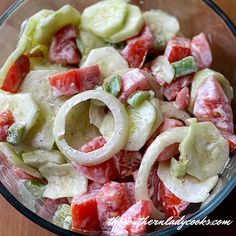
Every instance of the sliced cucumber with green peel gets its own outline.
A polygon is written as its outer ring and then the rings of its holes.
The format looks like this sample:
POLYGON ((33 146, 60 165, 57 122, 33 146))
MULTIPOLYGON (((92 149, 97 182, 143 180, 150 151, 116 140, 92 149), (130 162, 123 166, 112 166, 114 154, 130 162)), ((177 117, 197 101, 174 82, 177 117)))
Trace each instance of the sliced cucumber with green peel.
POLYGON ((21 94, 16 94, 0 93, 0 111, 2 111, 6 109, 8 109, 12 112, 16 122, 18 122, 25 126, 25 129, 23 139, 25 136, 34 125, 39 115, 39 108, 32 95, 27 93, 21 94))
POLYGON ((69 5, 65 5, 57 11, 50 15, 46 17, 41 18, 36 27, 35 33, 34 36, 35 39, 38 43, 48 45, 50 42, 54 33, 66 25, 70 24, 74 25, 78 27, 80 24, 80 14, 76 9, 69 5))
POLYGON ((39 168, 40 165, 43 165, 49 163, 62 164, 66 163, 66 160, 62 153, 56 150, 50 151, 40 150, 36 150, 36 151, 24 153, 22 154, 22 158, 24 162, 25 163, 36 168, 39 168))
POLYGON ((233 98, 233 90, 229 82, 222 74, 211 69, 206 68, 208 69, 204 69, 195 73, 194 76, 191 88, 190 97, 190 101, 188 109, 191 113, 193 110, 194 103, 198 92, 198 91, 200 87, 204 82, 207 78, 213 76, 220 84, 225 93, 229 100, 230 103, 233 98))
POLYGON ((190 175, 195 177, 200 180, 205 180, 218 174, 222 171, 229 157, 229 145, 227 141, 221 134, 219 130, 210 122, 204 122, 200 123, 196 123, 190 124, 189 130, 187 135, 180 145, 181 160, 188 160, 188 163, 186 172, 190 175))
POLYGON ((71 219, 71 209, 70 205, 66 204, 63 204, 59 206, 53 217, 53 223, 63 228, 70 229, 71 229, 72 220, 71 219), (70 218, 70 224, 66 223, 65 225, 65 221, 68 221, 70 218))
POLYGON ((43 194, 46 188, 46 185, 41 182, 37 180, 28 180, 24 182, 24 184, 27 189, 34 197, 38 198, 42 198, 43 196, 43 194))
POLYGON ((134 5, 128 4, 128 14, 125 21, 123 28, 119 31, 113 34, 109 37, 106 39, 110 42, 114 43, 118 43, 126 40, 138 34, 142 28, 144 24, 144 20, 140 8, 134 5))
POLYGON ((81 19, 81 23, 83 28, 91 31, 97 35, 101 37, 106 38, 113 34, 121 29, 124 23, 128 10, 127 4, 125 1, 121 0, 104 0, 90 6, 85 9, 82 15, 81 19))
POLYGON ((150 10, 145 12, 144 12, 143 16, 145 21, 149 26, 151 29, 154 36, 154 47, 158 49, 164 49, 169 39, 173 38, 177 33, 180 29, 180 26, 178 21, 177 18, 176 18, 161 10, 150 10))
POLYGON ((128 69, 128 64, 126 60, 121 56, 117 50, 110 46, 108 47, 104 47, 91 50, 83 65, 83 67, 89 66, 93 65, 98 64, 98 65, 103 77, 105 78, 113 74, 117 71, 119 70, 128 69))
POLYGON ((9 127, 7 131, 7 139, 6 137, 7 142, 12 144, 15 145, 19 144, 21 141, 24 135, 25 127, 25 125, 20 123, 15 123, 9 127))
POLYGON ((38 170, 30 166, 29 166, 23 162, 18 154, 17 155, 13 147, 9 144, 2 142, 0 142, 0 151, 7 159, 10 162, 16 167, 20 168, 21 169, 32 176, 36 177, 37 178, 42 178, 42 176, 38 170))

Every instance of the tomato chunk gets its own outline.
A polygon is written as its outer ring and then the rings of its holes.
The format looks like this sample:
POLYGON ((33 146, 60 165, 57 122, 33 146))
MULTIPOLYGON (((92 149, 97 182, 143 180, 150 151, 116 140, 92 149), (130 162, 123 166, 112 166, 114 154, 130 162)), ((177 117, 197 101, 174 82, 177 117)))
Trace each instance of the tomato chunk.
POLYGON ((21 169, 17 167, 13 167, 13 170, 16 176, 18 176, 18 178, 25 180, 33 180, 37 179, 37 178, 29 174, 21 169))
POLYGON ((5 141, 7 136, 7 131, 10 126, 14 123, 14 120, 12 112, 8 109, 6 109, 0 113, 0 141, 5 141))
POLYGON ((206 36, 204 33, 200 33, 200 34, 192 38, 191 45, 191 53, 194 57, 199 68, 202 69, 210 67, 210 66, 212 62, 212 56, 211 49, 206 36))
POLYGON ((61 73, 55 75, 51 77, 49 77, 49 81, 51 88, 53 96, 57 97, 62 96, 68 96, 76 94, 87 90, 94 89, 96 85, 100 85, 102 83, 102 79, 100 73, 100 71, 98 65, 92 65, 94 66, 90 66, 61 73))
POLYGON ((49 51, 49 60, 52 62, 59 64, 63 64, 78 65, 80 58, 79 51, 76 45, 76 42, 77 32, 75 27, 71 25, 67 25, 62 28, 55 33, 52 40, 49 51))
POLYGON ((181 212, 185 210, 189 205, 190 203, 183 200, 182 200, 176 196, 170 191, 168 190, 162 181, 159 182, 158 195, 158 199, 160 204, 160 208, 165 214, 165 215, 167 218, 172 216, 175 218, 179 218, 181 214, 181 212))
POLYGON ((191 40, 183 37, 177 37, 168 41, 167 46, 165 50, 164 54, 168 59, 170 62, 170 63, 181 60, 182 59, 190 55, 191 51, 190 49, 191 45, 191 40))
POLYGON ((121 102, 125 103, 129 96, 138 90, 149 90, 150 88, 150 86, 148 80, 145 75, 141 70, 137 69, 132 69, 134 70, 129 71, 122 76, 121 77, 122 84, 121 91, 119 98, 121 101, 121 102))
POLYGON ((176 102, 175 100, 174 104, 178 109, 184 110, 188 105, 189 103, 189 89, 188 87, 184 87, 178 94, 176 98, 176 102))
POLYGON ((128 183, 123 183, 127 191, 128 196, 131 204, 132 205, 136 203, 135 194, 135 183, 133 182, 126 182, 128 183))
POLYGON ((193 113, 199 121, 209 121, 213 123, 218 129, 232 134, 234 130, 232 109, 228 99, 218 81, 212 76, 207 78, 205 82, 200 86, 195 102, 194 106, 193 113))
POLYGON ((16 93, 21 83, 27 74, 30 70, 30 61, 28 56, 24 55, 21 55, 10 68, 5 78, 1 87, 2 90, 13 93, 16 93))
POLYGON ((109 219, 115 217, 122 215, 131 205, 128 194, 127 193, 126 187, 122 183, 110 182, 108 184, 107 182, 96 196, 98 215, 100 223, 102 230, 106 230, 110 231, 111 229, 111 225, 109 225, 109 219))
MULTIPOLYGON (((88 166, 80 165, 76 163, 73 163, 74 167, 78 170, 85 176, 89 179, 102 184, 106 183, 110 180, 114 180, 127 177, 131 175, 134 170, 138 169, 141 161, 142 156, 139 152, 131 151, 126 151, 122 150, 116 154, 110 159, 100 164, 92 166, 88 166)), ((105 139, 101 136, 100 136, 93 139, 88 143, 81 147, 81 151, 86 152, 90 152, 100 148, 105 145, 105 139)))
POLYGON ((235 152, 236 154, 236 135, 234 134, 229 133, 221 131, 221 134, 228 140, 230 148, 230 152, 234 154, 235 152))
POLYGON ((150 26, 145 25, 140 34, 132 38, 127 41, 127 46, 123 49, 121 53, 123 57, 127 60, 128 63, 131 68, 141 68, 143 64, 148 51, 153 45, 153 39, 151 31, 149 27, 150 26))
POLYGON ((98 217, 97 206, 96 197, 97 193, 96 191, 91 193, 86 193, 82 195, 73 197, 71 206, 72 220, 72 229, 75 230, 77 229, 82 230, 100 230, 100 223, 98 217))
POLYGON ((173 101, 181 90, 185 87, 188 87, 192 82, 193 77, 192 75, 188 75, 186 76, 185 76, 177 78, 174 80, 169 84, 165 84, 162 88, 163 95, 167 98, 168 101, 173 101))
POLYGON ((142 223, 138 223, 138 222, 143 220, 151 215, 151 202, 147 200, 141 200, 130 207, 120 218, 117 224, 114 224, 111 231, 111 235, 128 235, 141 234, 145 232, 146 230, 146 225, 142 223))

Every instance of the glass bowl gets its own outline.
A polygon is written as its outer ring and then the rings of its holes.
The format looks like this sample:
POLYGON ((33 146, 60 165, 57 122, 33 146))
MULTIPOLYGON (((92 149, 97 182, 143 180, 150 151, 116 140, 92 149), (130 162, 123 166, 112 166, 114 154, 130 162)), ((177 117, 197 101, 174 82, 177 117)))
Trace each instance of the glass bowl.
MULTIPOLYGON (((207 34, 210 40, 213 53, 213 63, 212 68, 220 72, 226 76, 230 82, 236 95, 236 65, 235 67, 236 52, 236 31, 235 27, 229 18, 210 0, 155 0, 131 0, 130 2, 139 6, 144 10, 160 8, 177 17, 181 25, 181 32, 187 37, 191 37, 201 32, 207 34)), ((1 51, 0 64, 1 66, 12 51, 13 51, 17 43, 21 22, 43 8, 46 8, 55 10, 66 4, 70 4, 81 11, 87 6, 96 2, 93 0, 36 0, 21 0, 16 2, 0 17, 0 45, 1 51)), ((0 191, 7 201, 20 212, 35 223, 48 230, 59 235, 70 236, 80 234, 63 229, 53 224, 46 218, 44 219, 34 213, 34 208, 41 205, 43 201, 35 201, 22 196, 27 195, 23 187, 20 196, 14 191, 17 178, 13 173, 9 173, 4 166, 0 164, 0 191)), ((232 157, 225 168, 217 185, 213 190, 209 198, 204 202, 199 210, 187 219, 198 220, 203 218, 211 212, 223 201, 236 185, 236 157, 232 157)), ((170 235, 177 232, 177 226, 162 228, 148 235, 170 235)), ((236 128, 236 96, 235 96, 232 104, 234 115, 234 123, 236 128)), ((189 227, 185 225, 182 229, 189 227)))

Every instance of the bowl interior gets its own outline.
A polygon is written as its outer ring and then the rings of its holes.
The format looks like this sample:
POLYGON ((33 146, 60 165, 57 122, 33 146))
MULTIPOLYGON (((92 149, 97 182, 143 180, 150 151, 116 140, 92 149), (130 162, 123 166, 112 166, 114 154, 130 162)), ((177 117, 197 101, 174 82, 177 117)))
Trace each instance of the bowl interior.
MULTIPOLYGON (((234 35, 222 18, 203 1, 189 0, 160 0, 156 1, 150 0, 131 0, 130 2, 140 6, 142 10, 154 9, 158 8, 164 10, 177 17, 181 25, 181 32, 187 37, 191 37, 201 32, 207 34, 210 41, 213 54, 213 63, 212 68, 224 74, 230 82, 236 95, 236 62, 235 64, 236 55, 236 40, 234 35)), ((0 66, 4 63, 6 59, 14 49, 18 40, 21 22, 43 8, 55 10, 66 4, 70 4, 81 11, 87 6, 97 2, 93 0, 59 0, 55 1, 37 0, 27 0, 25 1, 19 1, 17 9, 13 8, 5 14, 0 23, 0 45, 1 51, 0 66)), ((2 184, 1 191, 6 198, 6 189, 11 193, 22 203, 33 212, 27 210, 11 196, 8 200, 19 210, 42 226, 56 233, 66 235, 73 235, 68 231, 64 230, 47 222, 40 218, 35 216, 34 211, 44 203, 40 200, 34 199, 29 200, 29 196, 26 189, 22 188, 23 197, 18 194, 14 191, 18 179, 2 165, 0 164, 0 177, 2 184)), ((192 215, 190 219, 199 219, 204 217, 210 212, 225 198, 235 185, 236 181, 236 162, 235 158, 231 158, 217 185, 214 189, 211 195, 202 206, 199 211, 192 215)), ((170 234, 176 232, 176 226, 172 226, 167 228, 157 230, 161 234, 170 234)), ((234 115, 234 124, 236 124, 236 97, 235 95, 232 104, 234 115)), ((50 218, 44 217, 46 220, 50 218)))

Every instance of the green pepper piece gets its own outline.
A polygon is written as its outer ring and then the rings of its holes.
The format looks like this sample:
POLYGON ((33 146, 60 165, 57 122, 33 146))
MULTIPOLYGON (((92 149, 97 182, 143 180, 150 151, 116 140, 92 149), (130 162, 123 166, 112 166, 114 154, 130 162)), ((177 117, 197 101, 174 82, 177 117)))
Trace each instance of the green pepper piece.
POLYGON ((59 206, 53 217, 53 223, 59 226, 64 228, 69 229, 71 228, 71 209, 70 205, 66 204, 63 204, 59 206))
POLYGON ((28 180, 24 182, 24 184, 28 191, 34 196, 38 198, 42 198, 46 188, 46 185, 41 182, 37 180, 28 180))
POLYGON ((10 126, 7 132, 7 139, 6 137, 7 142, 12 144, 16 145, 20 143, 23 137, 25 129, 25 125, 24 125, 20 123, 14 123, 14 124, 10 126))
POLYGON ((174 158, 172 158, 170 164, 170 170, 172 175, 178 178, 179 177, 183 177, 185 174, 187 167, 188 160, 180 160, 178 161, 174 158))
POLYGON ((151 93, 148 91, 139 91, 135 93, 130 96, 127 101, 128 104, 134 107, 138 106, 147 99, 149 99, 151 97, 151 93))
POLYGON ((112 93, 115 97, 116 96, 120 93, 121 88, 121 84, 120 75, 118 74, 116 74, 109 82, 108 84, 111 95, 112 93))
POLYGON ((193 56, 190 56, 186 57, 181 60, 177 61, 173 63, 172 64, 173 67, 175 71, 175 77, 180 77, 197 71, 198 69, 197 65, 193 56))

